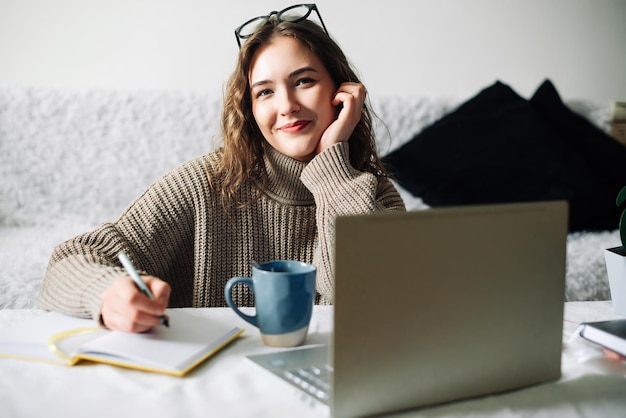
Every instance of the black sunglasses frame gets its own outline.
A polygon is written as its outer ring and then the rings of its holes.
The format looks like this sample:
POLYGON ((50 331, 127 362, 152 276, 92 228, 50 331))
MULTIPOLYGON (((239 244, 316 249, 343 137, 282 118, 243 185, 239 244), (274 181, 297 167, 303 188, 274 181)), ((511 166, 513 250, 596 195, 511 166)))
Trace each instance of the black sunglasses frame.
POLYGON ((235 35, 239 48, 241 48, 241 40, 246 39, 253 34, 241 35, 241 30, 250 24, 256 21, 263 21, 268 22, 275 16, 276 23, 286 21, 296 23, 307 19, 314 10, 318 17, 322 27, 328 36, 328 32, 316 4, 296 4, 288 7, 280 11, 271 11, 268 15, 255 17, 247 21, 235 29, 235 35), (308 11, 302 16, 294 20, 290 19, 282 19, 282 16, 292 10, 300 7, 307 7, 308 11))

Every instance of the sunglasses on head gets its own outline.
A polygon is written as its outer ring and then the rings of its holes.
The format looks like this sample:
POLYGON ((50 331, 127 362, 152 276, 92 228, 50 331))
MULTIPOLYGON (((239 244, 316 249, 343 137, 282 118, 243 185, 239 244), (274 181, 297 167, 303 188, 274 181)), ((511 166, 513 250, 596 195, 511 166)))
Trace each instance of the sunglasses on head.
POLYGON ((307 19, 313 11, 316 13, 323 29, 328 36, 328 32, 317 7, 315 4, 298 4, 286 8, 280 11, 271 11, 268 15, 255 17, 245 22, 235 30, 236 39, 240 49, 243 41, 254 34, 258 28, 273 20, 278 23, 281 22, 289 22, 296 23, 307 19))

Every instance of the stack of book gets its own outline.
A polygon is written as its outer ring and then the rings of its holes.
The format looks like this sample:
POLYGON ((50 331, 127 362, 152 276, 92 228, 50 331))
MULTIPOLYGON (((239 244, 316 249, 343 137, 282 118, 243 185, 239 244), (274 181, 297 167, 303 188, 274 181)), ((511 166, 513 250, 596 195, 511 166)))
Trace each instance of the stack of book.
POLYGON ((626 357, 626 319, 619 319, 615 320, 612 320, 596 322, 589 322, 583 324, 579 335, 590 341, 614 352, 626 357))

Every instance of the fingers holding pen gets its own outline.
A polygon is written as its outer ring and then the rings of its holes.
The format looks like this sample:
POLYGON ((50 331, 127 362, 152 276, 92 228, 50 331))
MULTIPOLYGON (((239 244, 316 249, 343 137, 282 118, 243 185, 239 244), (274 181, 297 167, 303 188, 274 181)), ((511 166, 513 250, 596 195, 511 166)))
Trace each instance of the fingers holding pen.
POLYGON ((151 291, 154 297, 154 301, 158 302, 162 306, 162 311, 154 314, 162 314, 166 308, 167 308, 171 291, 171 288, 168 283, 154 276, 142 276, 143 281, 148 287, 151 291))
POLYGON ((160 317, 164 314, 168 304, 171 289, 169 284, 153 276, 141 276, 154 295, 153 300, 140 291, 129 276, 122 276, 114 281, 110 287, 103 294, 103 300, 101 310, 102 321, 107 328, 117 330, 129 332, 144 332, 162 323, 160 317))

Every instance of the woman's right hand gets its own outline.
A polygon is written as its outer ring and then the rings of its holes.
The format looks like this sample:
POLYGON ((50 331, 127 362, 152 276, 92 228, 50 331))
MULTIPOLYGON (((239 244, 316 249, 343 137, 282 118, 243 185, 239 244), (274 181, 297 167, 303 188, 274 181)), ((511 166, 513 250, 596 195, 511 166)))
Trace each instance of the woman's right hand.
POLYGON ((142 278, 154 296, 154 300, 152 300, 138 289, 130 277, 126 275, 116 279, 104 293, 101 309, 101 320, 108 329, 129 332, 144 332, 161 324, 160 317, 167 309, 171 289, 168 283, 154 276, 142 276, 142 278))

